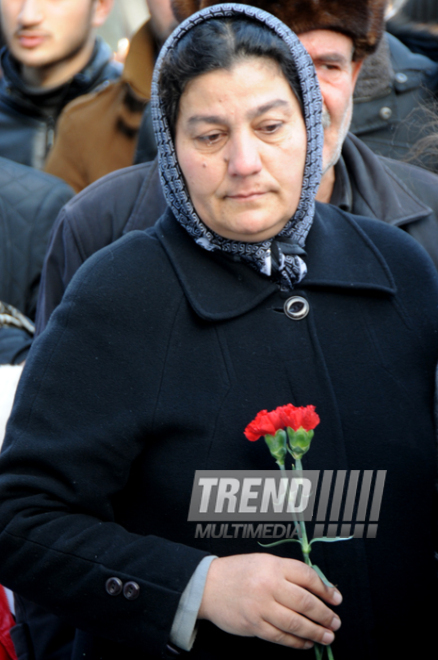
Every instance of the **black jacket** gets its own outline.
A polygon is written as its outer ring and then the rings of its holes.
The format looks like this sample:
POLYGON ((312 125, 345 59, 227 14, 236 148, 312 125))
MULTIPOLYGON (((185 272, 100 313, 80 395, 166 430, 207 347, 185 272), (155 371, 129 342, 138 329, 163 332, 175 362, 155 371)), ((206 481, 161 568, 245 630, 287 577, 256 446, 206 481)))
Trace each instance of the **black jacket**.
POLYGON ((68 103, 79 96, 89 93, 97 87, 119 77, 121 72, 120 65, 112 61, 112 54, 108 45, 97 37, 92 57, 86 67, 76 74, 71 81, 59 87, 49 90, 42 90, 31 88, 25 84, 20 75, 17 64, 5 46, 1 52, 0 63, 3 73, 0 83, 0 156, 7 158, 38 169, 43 169, 45 159, 53 143, 56 123, 60 113, 68 103))
MULTIPOLYGON (((37 297, 42 267, 51 229, 62 206, 70 200, 74 193, 70 187, 58 178, 35 170, 26 166, 0 158, 0 301, 12 305, 33 321, 35 317, 37 297)), ((23 358, 22 351, 27 350, 30 344, 30 337, 24 330, 0 326, 0 364, 13 364, 23 358)))
MULTIPOLYGON (((389 45, 392 69, 387 88, 383 93, 360 98, 355 94, 353 117, 350 130, 368 145, 376 154, 396 159, 405 159, 412 148, 419 139, 436 130, 436 128, 431 126, 430 117, 423 111, 423 106, 431 106, 431 102, 438 97, 438 63, 422 55, 410 51, 404 44, 391 34, 385 33, 389 45)), ((424 155, 415 159, 415 163, 438 172, 438 159, 436 155, 432 157, 424 155)), ((357 91, 361 87, 358 82, 357 91)))
MULTIPOLYGON (((38 304, 36 332, 40 333, 45 326, 51 313, 59 303, 68 284, 80 265, 95 252, 133 229, 144 229, 153 225, 163 212, 166 206, 159 179, 157 165, 156 161, 112 173, 80 193, 63 209, 54 228, 44 266, 38 304), (99 216, 99 225, 92 221, 99 216)), ((438 177, 425 170, 393 160, 379 158, 359 140, 350 134, 345 141, 342 152, 353 191, 351 209, 352 214, 372 217, 401 228, 411 234, 429 252, 438 270, 438 177)))
POLYGON ((391 159, 377 156, 358 138, 349 134, 343 145, 342 154, 347 170, 352 189, 352 214, 374 218, 403 229, 419 242, 430 255, 438 270, 438 176, 419 167, 391 159))
MULTIPOLYGON (((132 232, 89 259, 76 275, 44 333, 34 343, 21 380, 0 461, 0 582, 68 619, 78 630, 72 660, 140 660, 164 657, 178 600, 193 570, 205 553, 223 555, 260 551, 255 539, 195 538, 195 523, 186 521, 195 469, 275 469, 264 442, 249 443, 242 431, 259 410, 287 403, 316 405, 321 421, 304 465, 308 469, 387 469, 377 538, 316 546, 314 561, 338 585, 345 598, 339 610, 343 623, 333 648, 336 660, 381 660, 408 652, 419 658, 432 656, 435 649, 436 595, 433 558, 434 494, 436 444, 433 417, 434 368, 438 358, 438 276, 422 249, 407 235, 381 222, 350 216, 327 205, 319 205, 306 243, 308 274, 293 293, 308 298, 311 313, 302 321, 289 320, 283 312, 284 297, 273 282, 243 264, 199 248, 169 213, 149 232, 132 232), (112 576, 139 586, 137 599, 108 595, 105 583, 112 576)), ((205 660, 245 657, 302 658, 301 652, 252 639, 230 636, 203 621, 190 657, 205 660)), ((298 558, 293 544, 269 550, 298 558)))

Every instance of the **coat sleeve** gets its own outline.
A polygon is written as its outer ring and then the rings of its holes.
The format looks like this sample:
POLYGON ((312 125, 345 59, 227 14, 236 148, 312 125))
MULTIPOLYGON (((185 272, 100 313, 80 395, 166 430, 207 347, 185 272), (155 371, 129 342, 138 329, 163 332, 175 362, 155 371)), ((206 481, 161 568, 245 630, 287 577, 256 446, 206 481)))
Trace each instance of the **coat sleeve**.
POLYGON ((79 629, 160 655, 166 646, 181 595, 200 561, 209 553, 161 538, 130 532, 118 523, 114 502, 120 505, 134 464, 152 435, 155 406, 159 392, 160 374, 165 362, 166 332, 170 333, 171 320, 183 295, 174 295, 157 333, 160 339, 143 354, 133 354, 131 343, 144 349, 144 328, 133 325, 128 342, 126 338, 126 320, 138 303, 136 286, 126 287, 145 255, 119 261, 118 253, 145 235, 135 232, 91 258, 75 277, 47 329, 36 341, 26 364, 0 461, 0 582, 27 598, 64 617, 79 629), (118 295, 116 282, 123 294, 118 295))
POLYGON ((72 220, 68 210, 63 209, 52 231, 42 271, 38 296, 35 335, 36 337, 44 330, 53 311, 60 303, 66 288, 75 273, 84 262, 86 258, 82 251, 72 227, 72 220))
POLYGON ((42 268, 51 230, 62 208, 74 195, 73 190, 63 182, 59 181, 54 182, 39 207, 35 218, 31 240, 33 241, 35 255, 29 275, 30 281, 30 290, 28 298, 28 305, 25 311, 30 318, 35 319, 37 300, 42 268))

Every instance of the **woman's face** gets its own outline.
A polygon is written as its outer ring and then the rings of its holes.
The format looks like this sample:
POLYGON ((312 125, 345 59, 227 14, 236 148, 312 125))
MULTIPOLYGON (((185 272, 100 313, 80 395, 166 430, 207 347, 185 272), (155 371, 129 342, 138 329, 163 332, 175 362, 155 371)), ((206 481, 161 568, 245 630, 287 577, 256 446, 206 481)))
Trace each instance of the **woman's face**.
POLYGON ((295 212, 300 198, 306 152, 306 131, 299 104, 276 61, 266 58, 248 58, 237 64, 230 70, 223 69, 200 75, 188 84, 180 100, 175 142, 178 160, 194 206, 199 216, 207 226, 221 236, 235 240, 250 242, 265 240, 276 235, 295 212))

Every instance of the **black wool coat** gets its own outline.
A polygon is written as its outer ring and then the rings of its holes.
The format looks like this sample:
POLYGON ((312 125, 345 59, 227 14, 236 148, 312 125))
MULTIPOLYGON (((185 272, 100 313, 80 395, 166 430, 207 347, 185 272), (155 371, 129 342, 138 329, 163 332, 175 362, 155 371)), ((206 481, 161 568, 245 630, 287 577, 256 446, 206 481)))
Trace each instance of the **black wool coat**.
MULTIPOLYGON (((168 212, 152 230, 133 232, 91 257, 76 275, 44 333, 34 343, 21 380, 0 463, 0 582, 62 616, 78 628, 72 658, 112 660, 168 657, 169 634, 179 598, 199 561, 207 554, 225 555, 261 551, 254 539, 195 538, 195 523, 186 521, 195 469, 275 469, 264 442, 249 443, 242 431, 260 409, 286 404, 315 405, 322 420, 303 465, 308 469, 387 470, 377 538, 314 546, 314 560, 343 593, 344 601, 338 610, 343 622, 333 647, 336 660, 386 659, 408 650, 427 658, 435 648, 436 589, 433 554, 434 549, 436 454, 433 414, 434 371, 438 356, 438 284, 436 271, 422 249, 411 238, 384 223, 350 216, 329 206, 319 206, 306 244, 308 275, 293 293, 307 298, 311 312, 301 321, 290 320, 283 312, 285 297, 273 282, 243 264, 199 248, 168 212), (109 595, 104 586, 110 577, 140 585, 137 599, 109 595)), ((275 658, 302 657, 302 653, 253 639, 233 637, 202 621, 191 657, 207 660, 260 652, 275 658)), ((297 547, 291 543, 270 551, 299 559, 297 547)))

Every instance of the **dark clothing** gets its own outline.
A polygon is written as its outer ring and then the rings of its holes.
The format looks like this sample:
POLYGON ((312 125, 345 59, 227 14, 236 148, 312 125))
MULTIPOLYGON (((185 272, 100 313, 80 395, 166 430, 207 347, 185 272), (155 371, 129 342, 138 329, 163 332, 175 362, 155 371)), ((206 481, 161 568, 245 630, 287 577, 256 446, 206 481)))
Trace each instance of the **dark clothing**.
MULTIPOLYGON (((436 97, 438 90, 438 63, 424 56, 412 52, 400 41, 392 35, 385 33, 390 52, 390 59, 387 73, 383 74, 380 68, 377 68, 375 81, 372 76, 367 90, 361 77, 372 68, 373 58, 378 57, 380 51, 366 60, 355 90, 353 118, 350 131, 366 143, 376 154, 400 160, 405 159, 411 149, 421 137, 425 137, 428 133, 427 125, 431 122, 421 106, 427 106, 436 97), (382 75, 386 76, 386 84, 382 90, 382 75)), ((429 159, 420 157, 412 162, 438 172, 438 157, 429 159)))
MULTIPOLYGON (((416 25, 411 22, 402 20, 395 18, 387 22, 386 27, 388 31, 392 34, 413 52, 423 55, 438 63, 438 35, 433 32, 433 23, 430 27, 424 24, 416 25)), ((437 6, 435 0, 432 1, 435 7, 437 6)))
MULTIPOLYGON (((51 313, 59 303, 69 282, 81 264, 95 252, 133 229, 144 229, 154 224, 166 207, 159 179, 156 161, 114 173, 90 186, 64 208, 54 228, 43 272, 38 307, 36 330, 37 334, 43 330, 51 313), (94 223, 89 219, 99 217, 99 224, 94 223)), ((352 202, 351 207, 342 207, 356 215, 365 215, 402 228, 418 240, 429 253, 438 270, 438 177, 422 169, 396 161, 378 158, 358 139, 350 134, 345 141, 342 153, 349 179, 343 181, 351 190, 352 202)), ((339 195, 340 179, 334 194, 339 195)))
POLYGON ((407 0, 396 15, 406 16, 409 20, 421 23, 430 23, 432 24, 438 22, 438 8, 435 0, 407 0))
POLYGON ((62 210, 53 230, 44 266, 37 309, 36 335, 43 330, 52 312, 60 302, 67 285, 80 266, 93 254, 103 247, 112 243, 126 233, 135 229, 145 229, 152 226, 167 208, 159 178, 157 160, 116 171, 97 181, 78 194, 70 204, 62 210), (99 222, 90 222, 90 218, 99 218, 99 222))
POLYGON ((342 153, 351 186, 352 206, 348 210, 354 214, 374 218, 403 229, 419 242, 429 254, 438 270, 438 179, 437 175, 412 165, 386 158, 378 157, 360 140, 350 134, 344 142, 342 153))
POLYGON ((436 26, 438 22, 438 5, 436 0, 407 0, 394 16, 386 24, 386 29, 393 34, 399 39, 412 51, 418 53, 423 54, 433 60, 438 62, 438 35, 436 31, 436 26))
POLYGON ((3 76, 0 80, 0 155, 15 161, 42 170, 48 152, 53 144, 55 125, 62 110, 72 100, 90 92, 100 85, 118 78, 121 72, 121 66, 111 60, 112 54, 108 45, 98 38, 91 59, 85 68, 74 76, 70 82, 53 89, 32 88, 25 84, 19 72, 18 64, 6 48, 2 49, 0 60, 3 76))
MULTIPOLYGON (((59 179, 14 162, 0 158, 0 300, 15 307, 30 319, 35 320, 36 305, 41 272, 50 232, 62 206, 70 200, 74 193, 69 186, 59 179)), ((30 347, 30 337, 23 329, 0 327, 0 364, 13 364, 23 360, 22 351, 30 347)))
MULTIPOLYGON (((433 418, 434 371, 438 356, 438 276, 430 261, 413 239, 381 222, 350 216, 328 205, 319 205, 306 243, 308 274, 293 293, 307 298, 311 313, 302 321, 289 320, 282 310, 286 297, 270 279, 220 253, 210 253, 197 246, 169 212, 149 232, 132 232, 89 259, 76 275, 45 332, 37 339, 25 365, 0 462, 0 582, 66 618, 78 628, 72 660, 142 660, 169 656, 166 647, 178 600, 200 559, 206 554, 225 555, 261 551, 255 539, 195 538, 196 523, 186 522, 195 469, 275 469, 265 443, 249 443, 242 431, 259 410, 287 403, 314 404, 322 420, 305 461, 306 469, 388 469, 377 537, 314 547, 315 561, 343 593, 344 603, 338 608, 343 624, 332 649, 337 660, 380 660, 410 652, 417 657, 429 657, 435 651, 436 591, 433 576, 434 483, 436 476, 436 445, 433 418), (139 585, 138 599, 108 595, 104 584, 113 576, 139 585), (422 534, 406 533, 411 520, 422 534), (400 621, 410 621, 400 635, 400 621)), ((228 634, 203 621, 190 657, 205 660, 243 657, 302 658, 300 651, 228 634)), ((268 550, 282 555, 300 557, 293 544, 268 550)))
POLYGON ((152 121, 150 104, 148 104, 144 110, 141 124, 139 130, 137 144, 134 159, 132 164, 138 164, 151 161, 156 157, 157 153, 152 121))

